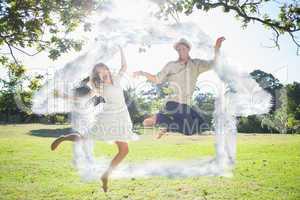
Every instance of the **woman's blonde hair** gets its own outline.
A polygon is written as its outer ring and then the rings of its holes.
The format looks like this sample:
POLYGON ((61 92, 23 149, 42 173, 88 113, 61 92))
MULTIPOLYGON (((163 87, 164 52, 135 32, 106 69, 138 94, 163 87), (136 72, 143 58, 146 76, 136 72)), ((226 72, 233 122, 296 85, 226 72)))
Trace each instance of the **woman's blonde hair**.
POLYGON ((104 68, 109 71, 109 75, 111 80, 112 80, 112 76, 108 67, 103 63, 96 63, 98 64, 94 65, 91 76, 90 80, 92 85, 92 87, 99 89, 100 89, 101 85, 103 82, 99 76, 97 70, 101 68, 104 68))

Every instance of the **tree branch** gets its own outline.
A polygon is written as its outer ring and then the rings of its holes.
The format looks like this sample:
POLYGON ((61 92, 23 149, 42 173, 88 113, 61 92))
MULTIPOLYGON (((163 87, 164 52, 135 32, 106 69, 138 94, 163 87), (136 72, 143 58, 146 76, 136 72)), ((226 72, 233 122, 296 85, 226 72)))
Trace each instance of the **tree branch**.
POLYGON ((296 32, 300 30, 300 28, 291 29, 284 26, 282 26, 278 24, 266 21, 260 18, 251 16, 248 15, 237 7, 233 6, 227 4, 222 2, 217 2, 219 3, 203 3, 204 6, 208 6, 212 8, 223 7, 226 9, 232 10, 234 11, 240 16, 248 20, 250 20, 257 21, 261 23, 275 28, 284 30, 288 32, 296 32))
POLYGON ((10 44, 5 40, 4 41, 7 45, 10 51, 10 53, 16 64, 18 65, 18 61, 17 61, 16 57, 15 57, 10 44))
POLYGON ((289 33, 289 34, 293 41, 297 46, 297 51, 296 49, 297 53, 296 51, 297 55, 300 55, 300 42, 296 40, 295 36, 291 33, 289 33))
POLYGON ((10 46, 19 51, 23 53, 28 56, 34 56, 40 53, 42 50, 36 52, 32 54, 29 53, 19 48, 12 45, 10 45, 10 46))
POLYGON ((198 9, 202 10, 207 11, 211 9, 219 7, 224 8, 224 11, 227 12, 233 11, 237 17, 243 18, 243 25, 245 26, 251 22, 256 22, 271 28, 274 33, 274 38, 272 39, 276 46, 279 50, 279 36, 287 32, 291 38, 293 42, 297 47, 297 55, 299 55, 300 43, 296 38, 296 32, 300 31, 299 21, 300 19, 298 8, 299 9, 298 5, 296 1, 288 5, 274 1, 276 3, 281 4, 278 6, 282 9, 279 14, 278 19, 269 19, 267 15, 266 18, 261 16, 259 8, 259 4, 260 5, 266 2, 262 0, 234 0, 236 1, 222 0, 215 1, 207 0, 201 0, 185 1, 183 0, 181 4, 177 6, 176 10, 179 10, 188 14, 192 13, 195 5, 198 9), (182 11, 183 4, 185 7, 185 11, 182 11))

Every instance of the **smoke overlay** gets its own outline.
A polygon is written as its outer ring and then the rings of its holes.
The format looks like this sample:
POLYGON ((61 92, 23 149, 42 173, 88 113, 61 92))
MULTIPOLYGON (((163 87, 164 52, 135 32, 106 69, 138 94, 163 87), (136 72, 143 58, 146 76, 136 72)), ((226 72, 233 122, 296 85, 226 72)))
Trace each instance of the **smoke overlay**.
MULTIPOLYGON (((144 49, 147 55, 147 50, 158 45, 170 45, 182 38, 188 39, 192 45, 193 51, 197 51, 202 59, 212 59, 214 54, 213 41, 193 22, 184 22, 180 23, 168 20, 164 20, 158 17, 159 6, 167 2, 165 1, 129 0, 127 1, 106 1, 91 18, 94 25, 95 38, 91 38, 93 45, 80 56, 55 72, 53 79, 49 80, 34 96, 32 111, 38 114, 60 113, 73 111, 69 101, 54 96, 52 91, 57 90, 64 93, 70 93, 72 88, 89 75, 94 65, 98 62, 108 62, 118 51, 118 45, 125 47, 129 45, 133 46, 137 49, 144 49)), ((222 83, 216 86, 217 90, 214 115, 215 143, 215 156, 201 159, 186 161, 159 161, 155 160, 142 163, 128 164, 123 162, 113 173, 113 178, 144 177, 158 176, 177 177, 202 176, 230 176, 236 160, 236 137, 237 133, 236 122, 236 117, 257 114, 262 114, 268 112, 270 107, 271 96, 261 88, 247 73, 240 71, 240 67, 230 65, 226 59, 223 51, 214 69, 222 83)), ((84 181, 97 180, 109 164, 108 160, 95 159, 93 155, 93 141, 82 141, 74 143, 74 163, 84 181)), ((129 75, 128 80, 133 80, 129 75)))

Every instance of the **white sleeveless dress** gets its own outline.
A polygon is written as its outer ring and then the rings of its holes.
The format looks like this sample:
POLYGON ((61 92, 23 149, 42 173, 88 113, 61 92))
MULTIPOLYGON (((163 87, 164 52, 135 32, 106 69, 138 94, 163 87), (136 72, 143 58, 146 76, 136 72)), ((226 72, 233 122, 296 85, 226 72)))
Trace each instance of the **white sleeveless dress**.
POLYGON ((101 104, 102 108, 100 113, 95 116, 95 125, 91 131, 91 136, 96 139, 99 140, 111 142, 116 141, 124 141, 137 140, 140 138, 132 131, 133 127, 132 122, 126 105, 122 87, 121 87, 120 83, 121 75, 116 74, 112 76, 113 84, 103 84, 103 90, 101 96, 105 99, 105 103, 101 104))

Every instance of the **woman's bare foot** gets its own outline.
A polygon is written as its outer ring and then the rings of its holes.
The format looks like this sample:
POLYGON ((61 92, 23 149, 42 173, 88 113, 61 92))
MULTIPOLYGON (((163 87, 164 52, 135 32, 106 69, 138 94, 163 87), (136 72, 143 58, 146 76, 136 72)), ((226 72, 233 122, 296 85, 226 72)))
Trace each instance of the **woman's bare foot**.
POLYGON ((108 189, 108 173, 107 172, 105 173, 101 176, 102 186, 103 191, 106 193, 108 189))
POLYGON ((61 136, 52 142, 51 146, 51 150, 54 151, 59 145, 59 144, 65 140, 65 136, 63 136, 65 135, 61 136))

